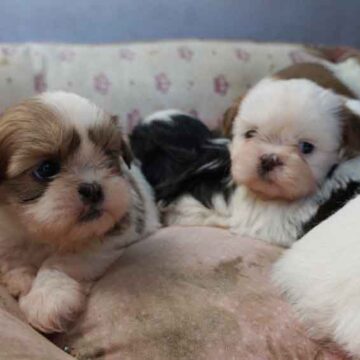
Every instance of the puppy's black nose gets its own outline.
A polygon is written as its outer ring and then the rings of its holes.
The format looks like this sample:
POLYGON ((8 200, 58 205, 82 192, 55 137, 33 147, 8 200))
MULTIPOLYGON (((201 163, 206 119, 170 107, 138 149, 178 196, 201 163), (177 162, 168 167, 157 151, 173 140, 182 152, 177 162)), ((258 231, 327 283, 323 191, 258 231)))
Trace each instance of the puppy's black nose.
POLYGON ((84 183, 80 184, 78 188, 78 192, 80 195, 81 200, 85 203, 91 204, 95 204, 100 202, 103 201, 104 197, 103 191, 101 186, 98 183, 95 182, 91 183, 84 183))
POLYGON ((279 157, 275 154, 265 154, 261 156, 260 161, 261 172, 266 173, 270 172, 271 171, 276 167, 283 165, 283 164, 279 157))

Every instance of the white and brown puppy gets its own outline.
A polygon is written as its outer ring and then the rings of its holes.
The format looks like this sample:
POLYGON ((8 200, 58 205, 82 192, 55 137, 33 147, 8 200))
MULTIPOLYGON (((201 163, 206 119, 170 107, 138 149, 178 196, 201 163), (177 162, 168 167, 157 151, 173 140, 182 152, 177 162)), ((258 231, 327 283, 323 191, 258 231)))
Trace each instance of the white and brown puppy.
MULTIPOLYGON (((207 207, 199 196, 194 196, 192 189, 176 193, 176 197, 163 209, 166 224, 222 226, 240 234, 254 237, 284 246, 289 246, 311 228, 328 216, 356 193, 359 187, 347 185, 360 182, 360 161, 354 160, 351 166, 345 165, 360 152, 360 101, 353 99, 353 92, 330 70, 319 64, 301 64, 289 68, 256 84, 227 114, 232 116, 232 140, 230 145, 231 163, 227 164, 225 151, 215 152, 208 160, 207 164, 197 164, 182 182, 193 187, 201 171, 209 170, 218 175, 226 172, 226 167, 232 168, 228 181, 222 181, 223 191, 205 189, 212 205, 207 207), (337 198, 342 191, 343 198, 337 198), (220 153, 223 159, 216 158, 220 153), (330 201, 335 200, 335 207, 330 201)), ((176 149, 173 144, 169 149, 163 148, 169 134, 184 132, 175 120, 161 119, 161 113, 142 124, 144 134, 152 134, 149 142, 157 135, 157 147, 161 147, 154 159, 176 149)), ((194 147, 193 158, 201 159, 200 154, 208 154, 213 145, 206 144, 202 146, 198 156, 194 147)), ((188 150, 185 145, 178 157, 184 163, 184 150, 188 150)), ((143 158, 143 167, 151 160, 143 158)), ((171 153, 171 159, 177 158, 171 153)))
POLYGON ((42 332, 61 332, 84 307, 88 284, 102 275, 107 268, 118 258, 126 246, 155 230, 158 225, 157 214, 150 188, 137 167, 131 163, 130 153, 123 135, 115 119, 89 101, 74 94, 62 92, 50 92, 34 97, 8 109, 0 119, 0 263, 1 279, 12 295, 19 298, 20 306, 30 324, 42 332))

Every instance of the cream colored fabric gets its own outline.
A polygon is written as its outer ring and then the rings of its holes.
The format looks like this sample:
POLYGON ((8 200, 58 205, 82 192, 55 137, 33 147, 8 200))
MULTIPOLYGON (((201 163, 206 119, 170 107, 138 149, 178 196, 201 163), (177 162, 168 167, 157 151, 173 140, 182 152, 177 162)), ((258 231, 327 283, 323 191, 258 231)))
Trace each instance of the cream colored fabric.
POLYGON ((64 90, 73 91, 91 99, 99 105, 120 116, 126 129, 130 130, 143 117, 154 111, 166 108, 177 108, 197 115, 212 127, 216 127, 224 111, 234 99, 243 93, 263 76, 296 62, 319 60, 311 52, 301 45, 208 41, 191 40, 186 41, 161 42, 138 44, 120 44, 89 46, 79 45, 50 45, 46 44, 10 45, 0 45, 0 81, 1 87, 0 110, 20 99, 45 90, 64 90))

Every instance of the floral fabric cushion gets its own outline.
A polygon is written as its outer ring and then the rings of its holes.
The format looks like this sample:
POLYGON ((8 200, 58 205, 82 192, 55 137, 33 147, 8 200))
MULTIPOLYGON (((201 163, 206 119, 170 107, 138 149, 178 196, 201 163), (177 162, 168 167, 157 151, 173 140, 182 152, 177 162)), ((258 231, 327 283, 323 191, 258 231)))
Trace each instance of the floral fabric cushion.
MULTIPOLYGON (((153 360, 187 359, 317 359, 338 360, 346 357, 311 340, 269 281, 270 267, 280 253, 279 249, 258 241, 234 236, 223 230, 206 228, 167 228, 127 250, 125 254, 94 287, 86 311, 67 335, 57 336, 52 339, 60 347, 79 359, 149 359, 153 360)), ((111 112, 120 116, 125 129, 130 131, 141 118, 154 111, 172 107, 197 115, 212 127, 216 127, 224 111, 233 100, 264 76, 292 63, 325 59, 336 62, 351 56, 360 56, 354 49, 308 48, 302 45, 238 42, 198 41, 194 40, 140 44, 119 44, 94 46, 34 44, 15 45, 7 44, 0 45, 0 112, 13 103, 45 90, 66 90, 76 92, 91 99, 111 112)), ((73 359, 25 324, 15 301, 0 287, 0 359, 73 359)))
POLYGON ((0 110, 22 98, 47 90, 63 90, 72 91, 89 98, 112 113, 119 115, 126 130, 130 131, 141 118, 155 111, 167 108, 177 108, 198 116, 213 128, 217 126, 223 113, 233 100, 264 76, 296 62, 309 61, 318 61, 321 52, 300 45, 284 44, 267 44, 247 42, 229 42, 193 40, 136 44, 121 44, 86 46, 82 45, 52 45, 46 44, 4 45, 0 46, 0 81, 1 87, 0 110))

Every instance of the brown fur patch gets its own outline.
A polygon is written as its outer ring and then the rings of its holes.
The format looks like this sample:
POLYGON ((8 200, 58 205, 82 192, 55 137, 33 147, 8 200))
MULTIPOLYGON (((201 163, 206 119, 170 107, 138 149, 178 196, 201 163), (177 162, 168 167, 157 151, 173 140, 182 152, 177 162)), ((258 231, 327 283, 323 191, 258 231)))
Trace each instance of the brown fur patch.
POLYGON ((122 156, 127 165, 129 166, 133 158, 130 148, 118 126, 114 122, 114 117, 110 117, 110 120, 107 125, 100 125, 90 128, 88 132, 90 140, 97 146, 105 151, 106 153, 119 156, 122 156))
POLYGON ((67 127, 65 123, 59 121, 58 115, 36 99, 31 99, 7 110, 0 119, 0 148, 3 179, 17 176, 34 166, 41 161, 49 158, 63 160, 76 151, 80 144, 80 137, 74 128, 67 127))
POLYGON ((36 200, 41 197, 47 188, 49 182, 40 182, 33 179, 31 173, 25 173, 13 179, 9 179, 6 183, 6 187, 13 196, 21 203, 28 203, 36 200))
POLYGON ((227 138, 232 138, 232 129, 234 120, 237 115, 238 114, 241 102, 244 97, 245 96, 240 96, 242 97, 237 98, 233 103, 225 112, 223 116, 223 118, 221 126, 221 135, 227 138))
POLYGON ((115 225, 107 234, 107 235, 114 236, 120 236, 124 233, 130 228, 131 224, 131 218, 129 213, 127 212, 115 225))
POLYGON ((341 116, 343 120, 343 142, 344 156, 347 158, 351 158, 356 156, 360 154, 360 116, 354 113, 348 108, 344 107, 342 111, 341 116))
POLYGON ((36 200, 44 193, 47 187, 47 183, 37 181, 32 175, 32 170, 42 161, 49 159, 55 159, 63 163, 70 156, 74 154, 80 145, 80 137, 76 130, 67 126, 64 122, 59 121, 58 115, 47 107, 35 99, 31 99, 7 110, 0 119, 0 151, 1 155, 0 168, 1 175, 0 179, 7 194, 14 198, 16 202, 22 203, 36 200))
POLYGON ((332 71, 331 71, 324 66, 320 64, 314 63, 299 63, 286 68, 278 72, 272 77, 285 80, 292 79, 306 79, 310 80, 314 82, 320 86, 327 89, 331 89, 338 94, 351 98, 356 98, 352 91, 335 76, 332 71))

